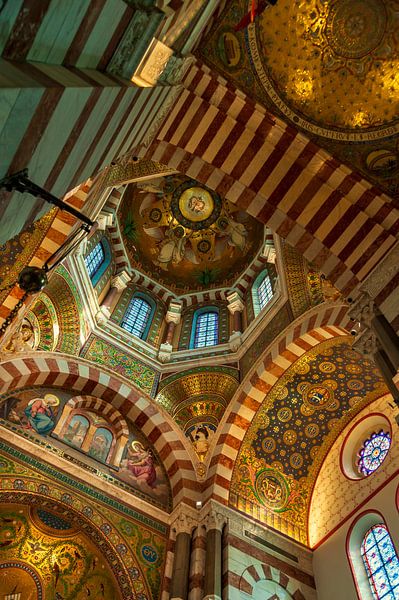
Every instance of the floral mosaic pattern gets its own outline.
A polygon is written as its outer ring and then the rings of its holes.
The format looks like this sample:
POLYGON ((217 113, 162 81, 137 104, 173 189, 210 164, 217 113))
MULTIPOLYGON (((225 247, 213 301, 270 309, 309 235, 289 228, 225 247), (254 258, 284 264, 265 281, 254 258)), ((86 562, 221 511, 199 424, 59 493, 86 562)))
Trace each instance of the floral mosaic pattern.
POLYGON ((342 428, 368 403, 385 393, 385 386, 377 369, 367 360, 350 348, 348 337, 332 339, 322 343, 293 364, 265 398, 244 438, 234 469, 230 494, 230 504, 259 518, 302 542, 307 544, 307 511, 313 485, 323 459, 342 428))
POLYGON ((133 358, 117 348, 92 334, 82 349, 81 354, 86 359, 106 366, 134 382, 134 384, 149 394, 153 396, 155 392, 159 378, 159 373, 155 371, 137 359, 133 358))
MULTIPOLYGON (((149 517, 127 507, 96 490, 90 487, 65 475, 57 469, 53 469, 0 442, 0 508, 2 503, 16 503, 37 507, 57 514, 71 525, 70 531, 83 528, 87 537, 96 546, 101 545, 103 558, 110 566, 120 591, 113 596, 105 594, 105 598, 119 597, 128 600, 139 598, 143 600, 154 600, 159 597, 161 578, 166 550, 167 528, 149 517)), ((79 545, 77 552, 82 558, 77 557, 72 548, 72 560, 82 560, 85 556, 79 545)), ((35 523, 43 529, 46 524, 36 518, 35 523)), ((33 550, 41 557, 41 550, 34 545, 33 550)), ((101 585, 96 599, 102 599, 101 585)), ((79 598, 81 596, 67 596, 65 600, 79 598)), ((56 574, 52 565, 53 586, 56 574)), ((88 569, 88 573, 93 566, 92 561, 88 569)), ((3 549, 0 542, 0 557, 3 549)), ((83 585, 84 591, 87 597, 87 591, 83 585)), ((52 534, 56 533, 53 527, 52 534)))

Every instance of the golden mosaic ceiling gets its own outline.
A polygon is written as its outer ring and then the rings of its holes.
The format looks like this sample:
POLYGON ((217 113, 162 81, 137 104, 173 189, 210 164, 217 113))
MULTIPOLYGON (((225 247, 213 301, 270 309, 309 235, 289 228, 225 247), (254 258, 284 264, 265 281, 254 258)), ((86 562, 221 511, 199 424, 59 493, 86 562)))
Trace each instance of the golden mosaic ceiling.
POLYGON ((123 198, 118 217, 124 243, 132 268, 139 271, 179 294, 219 287, 230 287, 249 265, 261 248, 264 237, 264 226, 260 223, 219 196, 193 180, 181 175, 172 175, 129 186, 123 198))
POLYGON ((280 379, 265 398, 244 438, 235 464, 230 491, 230 503, 237 508, 258 518, 303 543, 307 544, 307 513, 314 483, 324 458, 341 431, 361 409, 386 392, 386 388, 378 370, 374 365, 351 348, 351 337, 337 337, 323 342, 295 362, 280 379))
POLYGON ((222 15, 199 45, 197 52, 202 60, 221 73, 251 97, 255 98, 289 123, 299 128, 340 159, 351 164, 394 196, 398 194, 399 150, 398 144, 399 122, 399 0, 278 0, 275 6, 269 6, 265 0, 258 0, 255 22, 251 24, 248 17, 251 3, 247 0, 231 0, 222 15))
POLYGON ((279 0, 276 6, 264 11, 254 27, 248 27, 248 37, 251 56, 258 75, 264 87, 286 116, 295 123, 303 116, 304 121, 301 125, 312 131, 311 123, 319 127, 316 133, 328 137, 332 136, 330 128, 339 128, 345 130, 366 130, 372 127, 380 127, 378 136, 393 134, 388 126, 398 119, 399 99, 399 3, 394 0, 279 0))

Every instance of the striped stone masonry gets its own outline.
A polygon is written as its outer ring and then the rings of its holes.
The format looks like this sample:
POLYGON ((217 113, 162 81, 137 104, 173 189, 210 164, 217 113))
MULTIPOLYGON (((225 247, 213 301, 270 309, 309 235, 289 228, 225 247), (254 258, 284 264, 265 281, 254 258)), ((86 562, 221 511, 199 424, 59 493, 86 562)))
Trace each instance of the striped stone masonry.
POLYGON ((399 226, 399 214, 386 195, 381 193, 359 175, 337 161, 292 127, 271 116, 266 110, 212 74, 204 67, 195 65, 188 72, 178 99, 150 147, 137 150, 142 157, 159 162, 188 175, 203 183, 263 222, 294 246, 307 260, 312 261, 343 293, 349 293, 365 278, 391 248, 396 245, 399 226))
POLYGON ((72 358, 66 355, 37 352, 24 358, 15 358, 0 364, 0 394, 29 386, 50 386, 70 389, 84 396, 94 396, 116 409, 125 418, 129 418, 135 426, 139 428, 155 449, 164 465, 170 481, 174 506, 182 502, 195 507, 195 501, 198 497, 199 489, 190 455, 186 448, 187 441, 167 413, 147 395, 133 387, 131 383, 108 369, 98 367, 83 359, 72 358))

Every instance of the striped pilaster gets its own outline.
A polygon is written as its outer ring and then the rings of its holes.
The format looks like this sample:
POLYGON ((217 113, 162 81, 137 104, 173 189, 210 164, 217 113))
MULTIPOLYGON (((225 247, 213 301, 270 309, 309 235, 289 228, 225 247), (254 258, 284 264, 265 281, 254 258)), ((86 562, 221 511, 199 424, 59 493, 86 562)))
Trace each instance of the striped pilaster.
POLYGON ((188 600, 202 600, 203 596, 204 577, 205 569, 206 543, 206 538, 204 526, 199 526, 194 530, 193 535, 191 549, 191 557, 189 581, 189 589, 188 600))

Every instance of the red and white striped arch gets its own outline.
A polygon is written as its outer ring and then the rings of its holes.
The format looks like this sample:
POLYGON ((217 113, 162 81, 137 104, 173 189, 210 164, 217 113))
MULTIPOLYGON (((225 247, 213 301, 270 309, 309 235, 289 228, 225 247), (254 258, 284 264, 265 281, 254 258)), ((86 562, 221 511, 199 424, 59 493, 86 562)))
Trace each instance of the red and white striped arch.
POLYGON ((289 125, 270 115, 267 111, 218 77, 213 76, 206 67, 196 64, 188 71, 183 88, 154 140, 148 148, 139 148, 135 151, 139 156, 156 161, 196 179, 266 224, 298 250, 306 259, 316 264, 337 287, 346 293, 352 290, 363 281, 380 260, 397 242, 396 236, 399 230, 399 212, 391 203, 389 198, 289 125))
POLYGON ((212 453, 204 494, 204 502, 211 497, 224 504, 228 503, 230 483, 234 466, 240 447, 245 435, 264 399, 273 386, 294 362, 307 352, 324 341, 333 337, 349 335, 346 329, 349 322, 347 315, 348 306, 340 304, 329 305, 325 304, 309 311, 288 328, 266 351, 243 381, 228 408, 219 426, 217 441, 212 453))
MULTIPOLYGON (((239 586, 240 592, 244 593, 246 597, 253 597, 253 593, 257 583, 264 580, 276 582, 275 583, 279 586, 283 587, 288 593, 290 598, 294 600, 305 600, 305 597, 299 588, 300 585, 297 580, 274 568, 267 564, 258 564, 260 563, 249 566, 243 573, 239 581, 239 586)), ((279 595, 271 593, 269 597, 264 596, 264 600, 279 600, 279 595)))
POLYGON ((101 368, 83 359, 60 354, 37 352, 23 358, 14 358, 0 364, 0 394, 28 386, 49 386, 72 390, 82 396, 96 396, 119 411, 124 418, 129 418, 142 432, 154 447, 163 463, 171 484, 173 503, 175 505, 182 501, 194 507, 199 492, 192 460, 183 434, 174 423, 170 416, 149 397, 131 385, 128 381, 105 368, 101 368))

